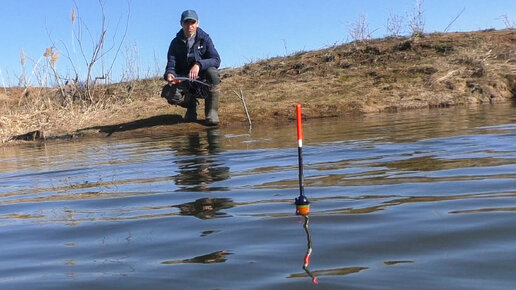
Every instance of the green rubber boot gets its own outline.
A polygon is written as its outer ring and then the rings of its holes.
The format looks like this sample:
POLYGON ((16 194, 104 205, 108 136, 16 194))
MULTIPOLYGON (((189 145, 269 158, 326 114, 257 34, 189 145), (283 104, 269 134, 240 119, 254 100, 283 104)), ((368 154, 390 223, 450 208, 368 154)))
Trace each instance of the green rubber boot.
POLYGON ((219 109, 219 98, 221 93, 220 90, 220 85, 214 85, 210 90, 210 92, 208 98, 206 98, 205 103, 205 114, 206 118, 205 123, 208 126, 215 126, 219 124, 218 107, 219 109))

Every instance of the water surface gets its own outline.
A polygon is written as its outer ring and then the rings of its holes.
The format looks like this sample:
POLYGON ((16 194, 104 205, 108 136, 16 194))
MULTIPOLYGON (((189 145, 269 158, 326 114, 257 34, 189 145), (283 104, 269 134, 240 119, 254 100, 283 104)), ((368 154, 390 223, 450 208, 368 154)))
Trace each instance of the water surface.
POLYGON ((516 252, 516 108, 511 105, 470 107, 304 121, 305 192, 312 203, 309 219, 295 215, 293 201, 298 193, 297 141, 294 121, 278 127, 266 126, 255 128, 250 135, 245 130, 213 129, 195 133, 175 134, 168 133, 92 139, 1 147, 0 156, 0 289, 412 289, 507 289, 515 286, 516 252), (310 249, 312 257, 304 268, 305 256, 310 249))

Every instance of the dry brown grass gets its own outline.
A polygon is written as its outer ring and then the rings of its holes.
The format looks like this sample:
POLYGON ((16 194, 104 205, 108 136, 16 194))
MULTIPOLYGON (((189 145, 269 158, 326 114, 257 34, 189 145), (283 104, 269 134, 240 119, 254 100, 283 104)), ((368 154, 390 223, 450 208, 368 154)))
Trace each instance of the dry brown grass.
MULTIPOLYGON (((347 114, 441 107, 458 105, 494 103, 511 101, 516 94, 516 30, 497 30, 463 33, 436 33, 414 38, 388 38, 336 46, 321 50, 297 53, 287 57, 279 57, 248 64, 238 68, 222 70, 221 126, 247 126, 247 119, 239 99, 234 95, 233 90, 243 89, 245 98, 253 124, 264 122, 280 122, 294 117, 293 108, 296 103, 302 103, 304 116, 308 118, 339 116, 347 114)), ((5 142, 14 136, 37 130, 43 132, 46 137, 74 133, 91 127, 122 124, 152 118, 156 116, 179 116, 184 114, 184 109, 169 105, 158 96, 165 81, 156 78, 96 88, 95 99, 88 103, 83 99, 63 98, 57 89, 29 89, 29 94, 23 94, 23 90, 9 89, 0 93, 0 141, 5 142)), ((192 129, 183 124, 177 124, 177 130, 192 129)), ((203 118, 202 103, 199 117, 203 118)))

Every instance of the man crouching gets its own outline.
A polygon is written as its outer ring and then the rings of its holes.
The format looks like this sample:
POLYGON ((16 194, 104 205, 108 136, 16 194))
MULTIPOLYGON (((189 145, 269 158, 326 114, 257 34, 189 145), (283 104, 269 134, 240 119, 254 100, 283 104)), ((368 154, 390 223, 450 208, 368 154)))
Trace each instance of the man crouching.
MULTIPOLYGON (((171 42, 168 50, 166 71, 164 77, 173 88, 175 95, 180 94, 189 94, 193 92, 194 96, 189 98, 183 98, 184 103, 179 105, 188 108, 184 117, 184 122, 193 122, 197 121, 197 109, 198 103, 196 98, 205 98, 205 124, 209 126, 214 126, 219 124, 218 112, 220 92, 220 77, 218 69, 220 62, 220 57, 209 35, 198 27, 199 23, 197 13, 192 10, 186 10, 181 15, 180 23, 182 28, 171 42), (179 88, 176 81, 178 77, 186 77, 192 80, 201 80, 206 82, 209 86, 198 88, 179 88), (205 96, 201 92, 206 92, 205 96)), ((189 82, 193 86, 203 86, 200 82, 189 82)), ((175 102, 169 97, 165 96, 170 103, 175 102)))

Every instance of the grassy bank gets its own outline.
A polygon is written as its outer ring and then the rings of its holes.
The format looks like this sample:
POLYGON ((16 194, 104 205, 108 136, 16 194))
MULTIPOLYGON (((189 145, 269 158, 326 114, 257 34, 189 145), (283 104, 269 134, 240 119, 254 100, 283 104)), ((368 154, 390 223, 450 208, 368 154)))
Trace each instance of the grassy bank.
MULTIPOLYGON (((426 34, 421 37, 387 38, 334 46, 316 51, 300 52, 284 57, 278 57, 251 63, 239 68, 221 70, 223 95, 220 108, 221 126, 247 126, 247 119, 240 100, 233 92, 242 89, 253 123, 279 121, 294 118, 292 109, 295 103, 303 103, 304 117, 311 118, 341 116, 352 113, 361 113, 444 107, 450 106, 509 102, 516 96, 516 29, 497 31, 493 30, 463 33, 426 34)), ((187 124, 180 122, 185 109, 169 105, 158 95, 165 82, 158 78, 97 87, 93 98, 86 99, 77 97, 77 91, 63 92, 57 89, 41 88, 0 88, 0 142, 5 143, 18 139, 43 139, 93 134, 110 134, 138 129, 145 130, 158 126, 168 126, 170 130, 188 130, 204 127, 199 124, 187 124)), ((201 105, 200 118, 204 118, 201 105)))

